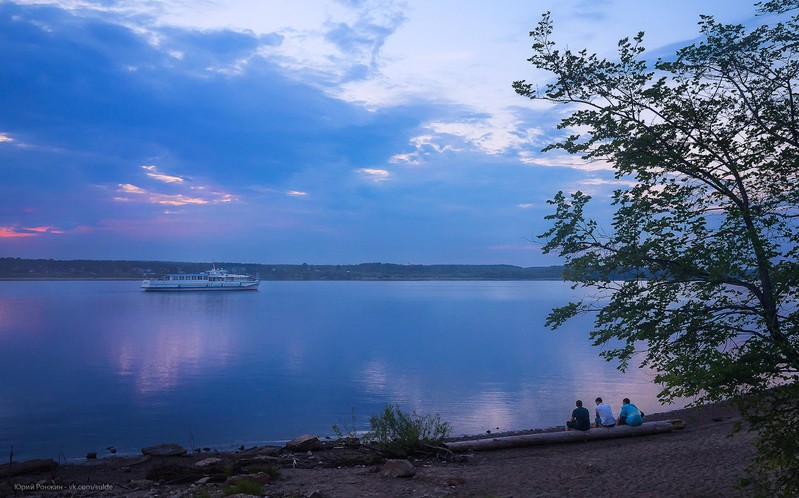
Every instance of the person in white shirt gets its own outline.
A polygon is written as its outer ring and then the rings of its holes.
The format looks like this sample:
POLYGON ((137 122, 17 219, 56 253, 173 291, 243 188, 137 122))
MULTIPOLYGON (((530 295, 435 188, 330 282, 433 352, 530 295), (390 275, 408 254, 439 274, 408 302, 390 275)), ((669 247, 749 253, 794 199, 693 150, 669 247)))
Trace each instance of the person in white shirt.
POLYGON ((612 410, 609 404, 603 402, 602 397, 597 397, 595 401, 597 406, 595 412, 596 416, 595 421, 595 427, 601 427, 610 428, 616 426, 616 420, 613 415, 612 410))

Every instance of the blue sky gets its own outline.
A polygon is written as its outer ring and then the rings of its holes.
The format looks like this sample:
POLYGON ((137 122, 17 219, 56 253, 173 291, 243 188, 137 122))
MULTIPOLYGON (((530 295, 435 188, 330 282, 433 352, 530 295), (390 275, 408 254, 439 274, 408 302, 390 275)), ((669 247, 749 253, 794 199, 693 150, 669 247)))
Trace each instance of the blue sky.
POLYGON ((539 151, 560 135, 554 127, 567 109, 526 100, 512 92, 513 80, 546 82, 547 76, 529 66, 530 32, 544 11, 552 11, 557 41, 612 57, 618 39, 644 29, 649 59, 667 56, 697 36, 699 15, 707 12, 723 22, 750 23, 754 4, 736 0, 640 2, 630 0, 422 1, 108 0, 0 1, 0 257, 124 259, 332 264, 369 262, 546 265, 561 263, 554 256, 544 256, 533 237, 546 229, 547 200, 560 190, 594 194, 599 217, 614 186, 612 171, 556 152, 539 151))

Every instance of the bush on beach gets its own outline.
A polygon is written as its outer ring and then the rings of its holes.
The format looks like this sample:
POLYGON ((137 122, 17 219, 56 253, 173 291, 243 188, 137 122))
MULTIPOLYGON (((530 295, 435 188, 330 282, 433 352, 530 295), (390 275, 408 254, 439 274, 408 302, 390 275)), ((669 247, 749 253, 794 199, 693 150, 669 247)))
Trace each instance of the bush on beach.
POLYGON ((451 423, 441 420, 440 415, 419 415, 414 411, 410 413, 404 412, 395 404, 386 406, 382 414, 370 416, 370 429, 358 439, 355 427, 355 417, 353 413, 352 425, 333 425, 333 429, 339 440, 359 440, 364 444, 370 446, 387 457, 403 458, 416 453, 426 452, 432 447, 439 446, 451 432, 451 423))
POLYGON ((405 457, 416 452, 423 451, 429 446, 439 445, 451 432, 451 426, 449 422, 442 422, 439 415, 420 415, 415 412, 409 413, 403 412, 397 404, 386 406, 382 414, 370 417, 371 430, 363 438, 377 449, 388 456, 399 457, 405 457))

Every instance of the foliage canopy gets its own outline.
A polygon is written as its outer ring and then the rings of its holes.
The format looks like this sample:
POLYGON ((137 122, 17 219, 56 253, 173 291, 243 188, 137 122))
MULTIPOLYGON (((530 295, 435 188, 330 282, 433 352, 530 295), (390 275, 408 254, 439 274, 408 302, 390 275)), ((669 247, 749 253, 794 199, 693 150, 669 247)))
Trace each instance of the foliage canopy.
POLYGON ((717 23, 712 16, 701 16, 701 41, 678 50, 674 58, 648 63, 644 58, 643 33, 619 41, 617 61, 586 52, 560 49, 551 39, 554 24, 547 12, 532 33, 532 65, 555 75, 543 88, 521 80, 512 84, 518 95, 573 106, 575 110, 558 125, 569 134, 543 150, 560 149, 589 161, 607 161, 615 171, 616 179, 627 186, 614 191, 612 228, 605 230, 586 214, 590 197, 580 192, 566 195, 560 191, 552 201, 551 227, 544 235, 546 252, 556 252, 566 260, 569 278, 578 285, 599 289, 596 299, 571 303, 552 312, 548 321, 553 328, 579 313, 596 312, 594 343, 605 347, 602 356, 619 361, 623 370, 632 360, 656 370, 663 401, 692 396, 700 402, 732 398, 743 400, 742 410, 761 435, 762 462, 782 492, 799 491, 795 476, 799 468, 796 415, 778 421, 792 426, 789 431, 756 414, 760 403, 768 402, 776 413, 799 413, 799 309, 799 243, 799 19, 793 14, 799 7, 798 0, 775 0, 758 4, 759 23, 755 28, 717 23), (765 447, 777 440, 784 442, 776 450, 765 447))

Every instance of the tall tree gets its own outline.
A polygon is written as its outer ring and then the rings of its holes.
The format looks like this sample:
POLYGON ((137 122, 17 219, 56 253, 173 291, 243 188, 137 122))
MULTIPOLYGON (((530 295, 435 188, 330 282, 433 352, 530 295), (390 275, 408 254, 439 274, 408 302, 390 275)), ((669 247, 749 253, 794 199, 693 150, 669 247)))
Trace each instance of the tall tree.
POLYGON ((574 111, 559 124, 566 137, 543 150, 561 149, 589 161, 607 161, 630 186, 614 192, 611 202, 615 209, 612 226, 604 229, 587 215, 590 197, 580 192, 567 195, 559 192, 552 201, 551 227, 544 235, 546 252, 556 252, 567 261, 569 279, 578 285, 599 289, 598 299, 575 302, 554 310, 547 321, 555 328, 578 313, 596 313, 593 343, 607 347, 601 354, 627 368, 631 361, 655 369, 664 402, 686 395, 702 402, 733 398, 738 401, 748 423, 759 435, 759 458, 752 475, 771 484, 770 492, 799 495, 799 249, 799 19, 795 14, 799 0, 776 0, 758 4, 759 23, 752 29, 719 23, 711 16, 700 17, 701 41, 679 50, 673 58, 649 63, 644 59, 643 32, 618 42, 618 59, 609 60, 585 51, 562 50, 551 40, 553 24, 547 12, 532 33, 532 66, 552 72, 553 79, 541 88, 524 80, 513 82, 516 93, 529 98, 574 106, 574 111))

